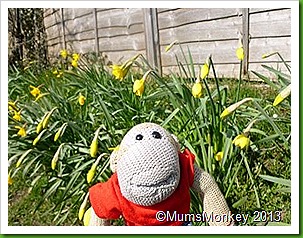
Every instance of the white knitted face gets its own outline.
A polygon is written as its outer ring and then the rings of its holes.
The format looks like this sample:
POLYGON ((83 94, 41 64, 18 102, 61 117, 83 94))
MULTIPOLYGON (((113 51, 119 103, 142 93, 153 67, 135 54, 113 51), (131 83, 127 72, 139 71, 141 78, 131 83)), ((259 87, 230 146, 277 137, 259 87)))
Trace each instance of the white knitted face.
POLYGON ((178 152, 178 148, 174 139, 165 129, 158 125, 153 123, 143 123, 132 128, 124 137, 120 145, 122 149, 121 157, 117 161, 117 170, 118 180, 122 195, 127 199, 134 203, 144 206, 149 206, 160 202, 164 200, 172 194, 178 186, 180 178, 180 172, 178 152))

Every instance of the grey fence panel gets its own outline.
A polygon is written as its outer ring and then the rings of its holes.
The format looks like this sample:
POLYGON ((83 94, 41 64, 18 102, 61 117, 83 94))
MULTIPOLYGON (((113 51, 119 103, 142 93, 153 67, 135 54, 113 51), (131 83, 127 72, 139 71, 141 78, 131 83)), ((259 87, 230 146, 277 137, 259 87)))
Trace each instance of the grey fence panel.
POLYGON ((118 8, 96 9, 87 8, 79 9, 63 9, 63 22, 60 9, 45 9, 45 26, 48 38, 48 46, 51 57, 56 55, 65 46, 69 49, 82 53, 99 51, 106 55, 113 63, 120 63, 138 53, 144 54, 153 65, 160 68, 164 74, 177 70, 176 56, 181 60, 180 48, 176 45, 169 52, 165 52, 165 47, 175 40, 179 42, 187 56, 187 48, 191 51, 195 65, 203 64, 207 56, 211 54, 219 77, 238 77, 239 63, 235 53, 238 43, 239 34, 243 35, 244 46, 247 56, 243 63, 247 66, 248 72, 252 70, 265 71, 259 64, 265 62, 274 67, 285 70, 276 56, 268 59, 262 59, 262 54, 277 51, 290 63, 291 55, 290 49, 291 35, 291 9, 285 9, 253 8, 249 9, 231 8, 185 8, 162 8, 156 9, 155 19, 151 21, 147 14, 154 12, 139 8, 118 8), (159 37, 150 37, 154 34, 159 37))

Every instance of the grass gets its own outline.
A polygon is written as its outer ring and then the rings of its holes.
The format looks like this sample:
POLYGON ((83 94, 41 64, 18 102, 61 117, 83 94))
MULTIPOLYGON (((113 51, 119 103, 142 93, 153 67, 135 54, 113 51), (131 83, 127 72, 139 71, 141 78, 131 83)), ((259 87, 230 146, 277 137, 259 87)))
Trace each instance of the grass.
MULTIPOLYGON (((78 210, 89 188, 95 183, 107 180, 111 174, 108 164, 111 148, 117 146, 126 132, 136 124, 144 122, 156 122, 178 137, 182 149, 187 146, 196 156, 196 163, 215 178, 233 213, 249 214, 248 225, 271 225, 269 215, 264 223, 254 221, 254 217, 258 211, 268 214, 281 212, 280 224, 290 224, 290 101, 286 100, 279 106, 271 106, 279 91, 288 84, 287 77, 272 69, 268 69, 273 73, 277 74, 278 80, 274 83, 259 75, 267 83, 247 82, 231 79, 203 78, 197 81, 194 72, 194 67, 190 53, 187 59, 183 50, 185 65, 178 61, 180 73, 173 73, 166 78, 162 78, 154 71, 150 71, 150 78, 146 81, 143 95, 139 97, 133 93, 133 81, 141 78, 150 67, 143 56, 136 56, 133 64, 138 67, 131 67, 122 81, 115 79, 102 63, 83 56, 80 68, 71 68, 69 58, 61 59, 50 69, 39 70, 32 67, 26 70, 16 69, 9 72, 9 100, 17 104, 9 112, 9 170, 14 182, 9 188, 10 206, 10 224, 15 225, 37 224, 54 225, 82 225, 78 218, 78 210), (249 138, 251 143, 242 148, 234 145, 233 140, 240 135, 249 138), (198 98, 193 97, 191 88, 194 83, 203 85, 203 94, 198 98), (227 116, 221 117, 223 112, 244 99, 245 103, 227 116), (44 96, 37 101, 30 93, 34 86, 38 86, 44 96), (86 180, 93 163, 100 159, 97 169, 91 180, 86 180), (16 126, 26 128, 26 135, 22 138, 17 133, 16 126), (98 141, 96 156, 91 153, 93 139, 98 141), (215 155, 220 151, 224 153, 221 161, 215 160, 215 155), (84 103, 78 103, 79 94, 85 97, 84 103), (19 111, 22 115, 20 122, 16 116, 19 111)), ((199 213, 203 211, 200 199, 192 192, 191 212, 199 213)), ((209 58, 211 68, 215 76, 215 69, 209 58)), ((193 225, 205 225, 197 222, 193 225)))
MULTIPOLYGON (((31 186, 27 180, 22 176, 21 171, 14 177, 14 183, 9 188, 9 225, 14 226, 57 225, 54 221, 55 215, 50 212, 51 208, 57 204, 59 197, 52 197, 46 200, 36 212, 35 207, 39 205, 42 195, 45 190, 45 183, 46 177, 39 182, 29 193, 31 186)), ((283 222, 290 223, 290 198, 289 194, 282 194, 278 191, 281 186, 265 181, 258 184, 258 190, 261 191, 260 197, 267 211, 273 211, 278 210, 283 212, 283 222)), ((233 212, 237 213, 241 211, 246 211, 250 214, 248 224, 253 225, 259 225, 252 220, 256 216, 254 209, 251 209, 254 198, 253 192, 248 197, 247 191, 252 190, 246 182, 241 181, 241 178, 246 176, 246 171, 243 167, 239 172, 234 186, 231 190, 243 192, 231 192, 227 200, 230 205, 233 212), (242 198, 240 201, 235 200, 236 196, 242 198)), ((251 167, 255 175, 265 171, 270 174, 277 176, 284 175, 279 171, 289 171, 289 167, 284 165, 288 160, 283 154, 277 153, 273 153, 270 151, 257 156, 250 161, 251 167)), ((263 83, 249 82, 243 82, 240 94, 240 98, 251 97, 266 99, 275 97, 275 91, 263 83)), ((224 79, 220 81, 221 85, 227 85, 229 89, 229 94, 234 95, 236 91, 235 79, 224 79)), ((66 219, 62 225, 79 225, 80 223, 75 219, 66 219)), ((77 217, 78 210, 74 208, 70 217, 77 217)), ((291 174, 285 174, 284 176, 289 178, 291 174)), ((215 87, 215 84, 211 84, 210 88, 215 87)))

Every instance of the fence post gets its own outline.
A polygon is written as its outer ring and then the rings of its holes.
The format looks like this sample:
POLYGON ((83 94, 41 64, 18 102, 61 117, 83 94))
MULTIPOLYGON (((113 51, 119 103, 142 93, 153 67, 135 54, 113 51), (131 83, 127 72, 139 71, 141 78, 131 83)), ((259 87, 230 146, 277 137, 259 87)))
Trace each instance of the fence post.
POLYGON ((61 18, 62 33, 62 37, 63 45, 64 49, 66 49, 66 45, 65 32, 64 16, 63 8, 60 8, 61 18))
POLYGON ((249 58, 249 8, 243 8, 242 11, 242 30, 243 36, 242 40, 244 53, 243 65, 243 69, 242 73, 243 75, 247 75, 248 74, 249 58))
POLYGON ((158 22, 157 9, 155 8, 144 8, 143 10, 144 20, 145 42, 147 59, 151 66, 157 70, 160 75, 162 74, 161 58, 160 51, 160 43, 158 26, 158 22))
POLYGON ((99 52, 99 43, 98 32, 98 28, 97 13, 96 8, 93 8, 94 25, 95 37, 95 50, 98 56, 99 52))

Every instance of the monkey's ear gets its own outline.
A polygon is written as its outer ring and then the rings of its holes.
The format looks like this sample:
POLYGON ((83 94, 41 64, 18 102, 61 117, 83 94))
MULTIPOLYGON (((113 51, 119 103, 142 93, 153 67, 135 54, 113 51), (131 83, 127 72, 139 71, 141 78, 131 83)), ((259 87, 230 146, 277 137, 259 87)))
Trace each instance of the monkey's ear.
POLYGON ((173 138, 173 142, 175 146, 177 151, 180 151, 180 146, 177 136, 176 136, 173 134, 171 134, 172 138, 173 138))

